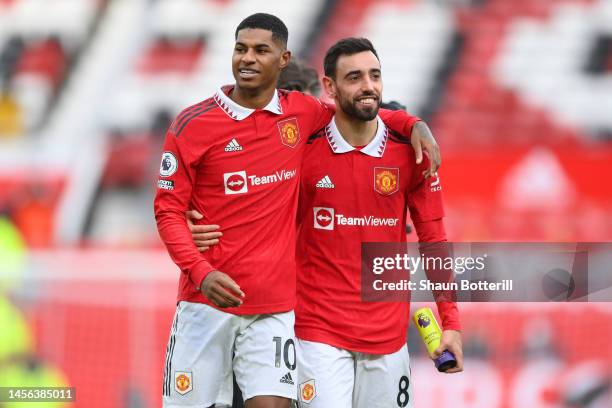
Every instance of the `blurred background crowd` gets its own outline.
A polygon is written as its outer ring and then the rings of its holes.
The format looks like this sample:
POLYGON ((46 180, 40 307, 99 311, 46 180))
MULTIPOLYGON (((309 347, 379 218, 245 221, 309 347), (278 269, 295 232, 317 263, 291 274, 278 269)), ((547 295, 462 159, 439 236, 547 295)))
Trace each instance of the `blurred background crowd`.
MULTIPOLYGON (((207 98, 219 85, 233 82, 230 67, 234 30, 241 18, 262 10, 282 17, 290 31, 289 47, 300 60, 321 73, 324 51, 340 37, 365 36, 373 41, 382 61, 385 100, 396 100, 427 121, 442 148, 443 162, 440 174, 443 183, 449 241, 611 241, 612 233, 612 0, 65 0, 0 0, 0 384, 69 384, 77 387, 77 407, 139 408, 160 406, 162 365, 175 296, 178 271, 170 261, 158 239, 151 207, 164 132, 180 109, 207 98)), ((610 407, 612 314, 611 304, 462 304, 467 359, 466 372, 451 379, 435 374, 417 341, 412 343, 417 404, 434 399, 432 406, 478 407, 610 407)))

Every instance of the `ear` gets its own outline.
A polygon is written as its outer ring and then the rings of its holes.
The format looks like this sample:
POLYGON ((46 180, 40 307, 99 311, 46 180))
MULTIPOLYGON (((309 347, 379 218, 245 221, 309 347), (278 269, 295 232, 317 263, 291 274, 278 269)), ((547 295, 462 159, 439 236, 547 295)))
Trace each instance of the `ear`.
POLYGON ((335 82, 332 78, 325 76, 324 76, 322 80, 323 85, 325 92, 331 99, 335 99, 335 98, 337 94, 337 90, 335 82))
POLYGON ((287 50, 286 50, 282 52, 280 62, 280 68, 283 69, 290 63, 291 59, 291 51, 287 50))

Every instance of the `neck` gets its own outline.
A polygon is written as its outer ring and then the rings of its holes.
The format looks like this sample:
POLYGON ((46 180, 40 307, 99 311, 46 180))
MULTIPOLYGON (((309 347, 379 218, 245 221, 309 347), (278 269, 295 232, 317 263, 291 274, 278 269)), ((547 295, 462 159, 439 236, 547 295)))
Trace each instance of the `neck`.
POLYGON ((253 90, 241 88, 237 84, 229 96, 231 100, 244 107, 252 109, 260 109, 265 107, 272 99, 276 89, 273 87, 262 91, 261 89, 253 89, 253 90))
POLYGON ((369 121, 360 120, 350 116, 345 113, 340 109, 337 109, 335 119, 336 125, 342 137, 352 146, 364 146, 370 143, 374 138, 376 134, 378 126, 377 119, 375 118, 369 121))

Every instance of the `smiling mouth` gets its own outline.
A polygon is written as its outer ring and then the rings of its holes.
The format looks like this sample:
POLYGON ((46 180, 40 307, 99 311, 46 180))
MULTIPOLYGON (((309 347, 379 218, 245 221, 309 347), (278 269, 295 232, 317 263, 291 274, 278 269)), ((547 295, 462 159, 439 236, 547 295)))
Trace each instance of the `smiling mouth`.
POLYGON ((242 68, 238 70, 240 77, 244 79, 251 78, 259 74, 259 71, 254 70, 252 69, 242 68))
POLYGON ((362 97, 357 100, 357 104, 358 103, 363 106, 370 107, 371 107, 375 106, 378 100, 379 99, 373 96, 365 96, 367 97, 362 97))

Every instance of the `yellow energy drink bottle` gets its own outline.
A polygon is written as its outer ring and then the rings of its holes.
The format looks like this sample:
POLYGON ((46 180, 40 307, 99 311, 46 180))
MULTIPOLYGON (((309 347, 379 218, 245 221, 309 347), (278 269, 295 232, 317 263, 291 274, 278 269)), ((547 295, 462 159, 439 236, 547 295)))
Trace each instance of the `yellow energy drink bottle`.
MULTIPOLYGON (((426 307, 417 310, 413 315, 413 320, 426 347, 430 356, 439 347, 442 335, 442 331, 439 326, 430 308, 426 307)), ((438 371, 443 372, 451 368, 454 368, 457 364, 455 356, 446 349, 439 357, 433 360, 438 371)))

